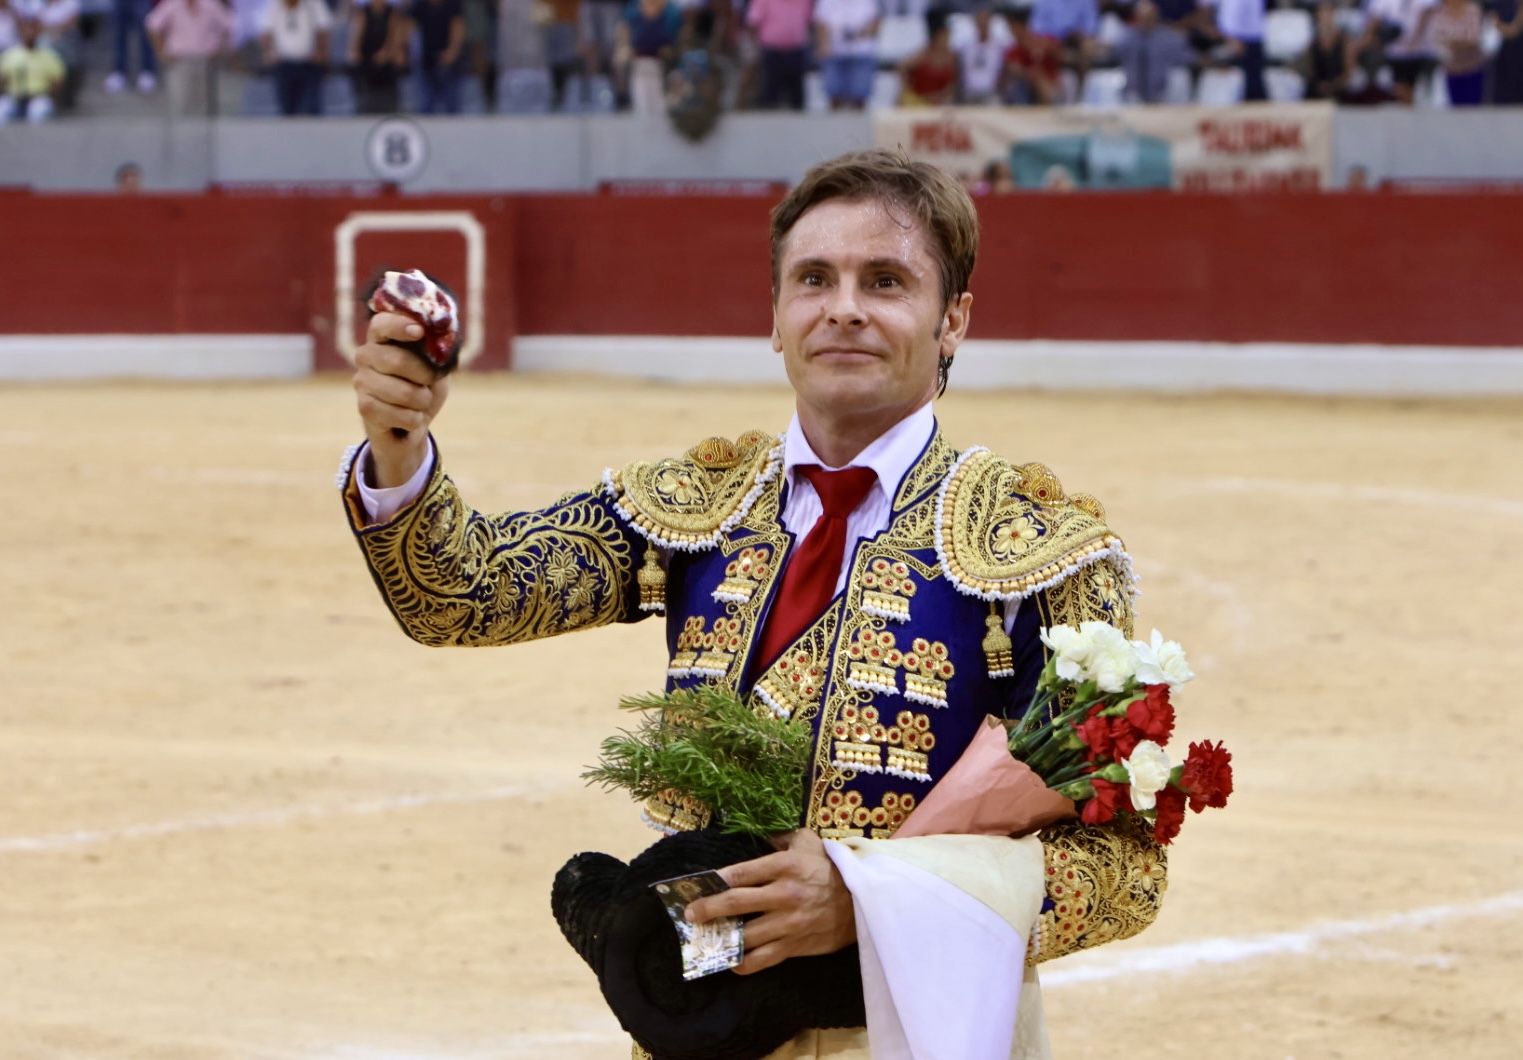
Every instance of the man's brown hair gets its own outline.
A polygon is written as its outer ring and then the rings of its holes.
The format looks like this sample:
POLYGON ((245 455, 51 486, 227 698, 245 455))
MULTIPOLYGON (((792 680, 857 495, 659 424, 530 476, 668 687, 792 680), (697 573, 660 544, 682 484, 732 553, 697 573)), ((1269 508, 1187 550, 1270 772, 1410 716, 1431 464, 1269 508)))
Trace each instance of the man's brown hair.
POLYGON ((789 232, 808 209, 831 199, 878 201, 889 207, 905 210, 920 222, 929 237, 930 248, 939 265, 942 299, 944 306, 967 290, 976 259, 979 233, 976 208, 965 190, 955 179, 930 163, 912 161, 901 152, 875 149, 850 153, 812 167, 800 182, 771 212, 771 252, 774 301, 779 286, 781 245, 789 232))

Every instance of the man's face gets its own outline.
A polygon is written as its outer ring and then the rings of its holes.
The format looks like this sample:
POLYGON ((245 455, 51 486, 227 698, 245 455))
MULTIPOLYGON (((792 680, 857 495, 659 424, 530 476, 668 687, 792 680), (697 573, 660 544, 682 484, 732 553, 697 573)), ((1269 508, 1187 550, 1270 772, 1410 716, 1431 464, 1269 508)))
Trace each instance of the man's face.
POLYGON ((773 349, 781 352, 805 422, 880 422, 883 430, 930 399, 935 393, 939 357, 952 356, 966 331, 972 297, 963 292, 948 307, 942 300, 939 269, 926 233, 908 211, 873 200, 829 200, 807 210, 782 241, 774 308, 773 349))

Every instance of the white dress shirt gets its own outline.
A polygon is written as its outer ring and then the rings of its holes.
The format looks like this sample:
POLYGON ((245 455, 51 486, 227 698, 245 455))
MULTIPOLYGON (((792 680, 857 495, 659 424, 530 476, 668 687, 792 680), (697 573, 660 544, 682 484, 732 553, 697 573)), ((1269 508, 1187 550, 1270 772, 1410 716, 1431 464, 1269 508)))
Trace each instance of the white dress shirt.
MULTIPOLYGON (((839 593, 844 586, 857 542, 885 531, 892 517, 893 501, 906 474, 919 458, 937 428, 932 404, 928 402, 879 436, 845 466, 872 468, 878 479, 847 521, 847 543, 835 589, 839 593)), ((782 513, 783 527, 797 539, 805 537, 823 512, 819 497, 807 478, 797 473, 798 466, 813 464, 829 470, 841 470, 824 463, 810 444, 795 413, 783 438, 782 475, 787 490, 782 513)), ((376 488, 367 483, 368 444, 357 452, 355 477, 364 508, 374 523, 388 521, 421 494, 433 471, 436 457, 431 440, 428 457, 405 485, 389 488, 376 488)), ((1020 600, 1005 604, 1005 628, 1012 628, 1020 600)))

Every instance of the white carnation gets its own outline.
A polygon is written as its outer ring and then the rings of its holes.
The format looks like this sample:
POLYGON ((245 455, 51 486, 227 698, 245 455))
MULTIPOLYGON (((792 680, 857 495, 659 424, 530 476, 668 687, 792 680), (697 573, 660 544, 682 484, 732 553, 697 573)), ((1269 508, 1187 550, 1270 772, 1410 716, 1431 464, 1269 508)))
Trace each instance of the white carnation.
POLYGON ((1133 752, 1123 763, 1130 781, 1130 799, 1135 810, 1142 811, 1153 809, 1156 804, 1156 793, 1168 785, 1171 769, 1166 751, 1154 741, 1144 740, 1138 743, 1133 752))
POLYGON ((1136 655, 1131 644, 1118 629, 1102 622, 1084 622, 1079 629, 1088 644, 1088 651, 1084 660, 1085 676, 1093 680, 1101 690, 1111 693, 1121 693, 1136 671, 1136 655))
POLYGON ((1053 654, 1057 676, 1066 681, 1074 682, 1083 680, 1091 643, 1079 630, 1069 625, 1059 625, 1040 630, 1040 640, 1053 654))
POLYGON ((1173 641, 1165 641, 1161 633, 1154 628, 1150 642, 1132 641, 1136 659, 1136 677, 1139 682, 1146 685, 1157 684, 1178 685, 1190 681, 1194 675, 1189 666, 1187 657, 1181 645, 1173 641))

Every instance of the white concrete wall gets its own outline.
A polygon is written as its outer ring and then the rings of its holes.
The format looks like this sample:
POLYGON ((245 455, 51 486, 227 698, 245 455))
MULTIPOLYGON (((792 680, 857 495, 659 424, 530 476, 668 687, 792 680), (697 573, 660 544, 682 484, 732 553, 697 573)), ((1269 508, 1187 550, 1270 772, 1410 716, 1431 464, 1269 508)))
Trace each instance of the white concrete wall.
MULTIPOLYGON (((727 115, 710 137, 694 145, 676 134, 665 120, 630 115, 426 118, 414 119, 428 141, 428 165, 404 190, 416 193, 501 191, 592 190, 605 181, 659 179, 795 181, 814 161, 872 143, 871 119, 865 115, 787 115, 742 113, 727 115)), ((127 160, 139 163, 148 189, 195 190, 210 184, 303 181, 366 183, 377 179, 365 159, 365 141, 378 118, 228 119, 216 122, 62 120, 44 127, 0 126, 0 184, 66 191, 110 189, 116 167, 127 160)), ((1353 165, 1363 166, 1373 180, 1523 180, 1523 108, 1460 111, 1384 108, 1338 110, 1334 130, 1335 175, 1339 182, 1353 165)))

